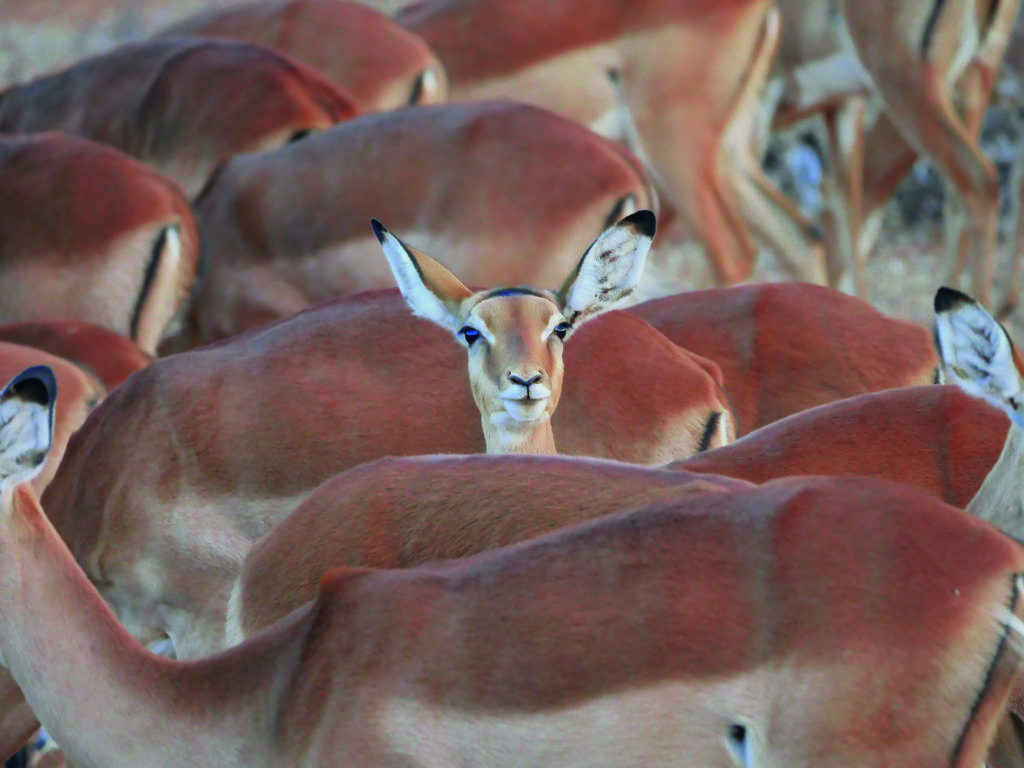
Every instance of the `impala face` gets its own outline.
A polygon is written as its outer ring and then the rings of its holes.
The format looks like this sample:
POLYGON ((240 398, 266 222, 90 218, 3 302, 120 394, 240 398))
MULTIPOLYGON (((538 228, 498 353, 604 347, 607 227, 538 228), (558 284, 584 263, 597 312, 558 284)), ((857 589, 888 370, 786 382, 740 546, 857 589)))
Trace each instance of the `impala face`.
POLYGON ((602 233, 584 254, 573 273, 557 293, 522 287, 472 292, 439 263, 405 245, 376 221, 372 222, 400 290, 413 312, 453 332, 467 348, 471 389, 480 414, 488 452, 555 453, 550 420, 560 397, 563 375, 562 346, 576 326, 632 293, 638 283, 655 231, 655 215, 648 210, 633 213, 602 233))
POLYGON ((527 289, 514 288, 490 292, 474 305, 462 322, 458 335, 468 349, 470 381, 474 399, 483 417, 500 429, 513 430, 530 427, 550 418, 558 403, 563 377, 562 346, 573 327, 563 315, 553 297, 527 289))

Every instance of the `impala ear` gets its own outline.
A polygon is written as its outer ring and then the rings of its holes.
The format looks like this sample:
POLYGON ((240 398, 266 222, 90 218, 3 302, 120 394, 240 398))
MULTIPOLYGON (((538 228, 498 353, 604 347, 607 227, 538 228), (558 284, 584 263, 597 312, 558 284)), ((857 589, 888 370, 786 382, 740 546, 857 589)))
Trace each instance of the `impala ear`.
POLYGON ((557 295, 564 315, 576 325, 585 320, 609 309, 617 302, 631 294, 638 285, 656 230, 656 218, 652 211, 644 209, 635 212, 604 231, 587 250, 557 295))
POLYGON ((1007 413, 1018 426, 1024 428, 1022 381, 1019 367, 1022 363, 1021 357, 1005 330, 983 307, 970 297, 958 291, 943 287, 938 290, 934 303, 936 315, 936 345, 948 378, 970 394, 988 401, 1007 413))
POLYGON ((54 411, 57 395, 57 382, 53 371, 48 366, 33 366, 14 377, 0 394, 0 491, 5 492, 16 484, 32 479, 40 471, 50 449, 53 433, 54 411))
POLYGON ((457 312, 461 302, 473 293, 447 269, 435 260, 407 246, 375 219, 371 219, 371 225, 387 259, 398 286, 406 302, 414 314, 432 321, 454 333, 461 326, 457 312))

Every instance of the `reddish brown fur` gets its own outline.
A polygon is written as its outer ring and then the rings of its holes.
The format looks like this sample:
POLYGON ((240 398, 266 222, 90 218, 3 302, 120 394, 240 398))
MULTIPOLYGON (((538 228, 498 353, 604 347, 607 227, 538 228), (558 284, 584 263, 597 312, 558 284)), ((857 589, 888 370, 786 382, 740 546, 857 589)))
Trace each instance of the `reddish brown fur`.
POLYGON ((561 283, 625 197, 632 196, 640 209, 649 205, 647 183, 616 146, 572 122, 530 106, 508 102, 406 109, 362 118, 277 151, 234 159, 219 172, 196 204, 206 251, 211 254, 210 270, 195 305, 185 346, 219 339, 336 296, 395 284, 368 223, 374 216, 411 245, 439 259, 468 285, 507 286, 524 284, 555 289, 561 283))
POLYGON ((171 291, 168 321, 185 302, 195 280, 199 254, 198 231, 187 201, 176 184, 138 161, 105 146, 66 135, 44 134, 33 136, 0 138, 0 280, 10 287, 0 305, 0 322, 68 318, 101 324, 124 335, 130 334, 132 318, 159 233, 166 227, 176 225, 181 242, 181 262, 171 291))
MULTIPOLYGON (((146 639, 169 633, 182 656, 197 655, 222 628, 227 599, 248 548, 319 484, 343 469, 383 456, 437 452, 479 452, 484 448, 478 412, 470 396, 464 350, 444 331, 409 314, 396 290, 343 299, 217 345, 156 361, 113 392, 77 435, 45 500, 57 530, 131 630, 146 639), (138 581, 138 573, 161 573, 160 580, 138 581), (177 608, 170 616, 159 607, 171 599, 177 608), (205 535, 194 535, 199 520, 205 535)), ((582 326, 566 349, 567 383, 552 425, 563 452, 606 456, 647 464, 693 454, 713 414, 726 411, 718 381, 707 369, 640 320, 614 311, 582 326)), ((716 430, 712 446, 729 437, 716 430)))
POLYGON ((819 765, 823 753, 839 765, 974 767, 981 764, 1020 657, 998 612, 1008 606, 1020 618, 1022 600, 1012 600, 1024 563, 1022 547, 986 524, 907 486, 866 479, 790 479, 755 489, 663 501, 469 559, 415 569, 331 576, 320 598, 242 646, 187 665, 152 657, 130 639, 72 559, 31 493, 19 488, 1 544, 4 579, 24 573, 24 594, 5 598, 4 612, 21 630, 3 635, 5 654, 33 684, 29 694, 52 714, 51 728, 99 765, 116 748, 127 764, 178 765, 183 739, 200 764, 217 764, 217 754, 242 755, 255 764, 283 763, 311 768, 338 764, 379 765, 401 751, 413 765, 440 750, 462 763, 500 744, 479 741, 494 717, 513 717, 516 727, 496 764, 523 764, 516 750, 541 750, 540 762, 590 747, 621 719, 643 718, 643 738, 622 739, 624 762, 667 765, 683 748, 701 764, 725 765, 721 739, 737 721, 769 736, 764 744, 773 765, 819 765), (530 740, 548 718, 563 718, 550 747, 530 740), (441 726, 472 717, 471 728, 407 728, 418 713, 441 726), (145 741, 123 739, 124 721, 147 730, 145 741), (600 710, 579 720, 565 708, 588 704, 600 710), (90 666, 74 662, 83 647, 93 649, 90 666))
MULTIPOLYGON (((484 449, 478 412, 471 398, 465 370, 465 351, 443 330, 410 315, 397 291, 387 290, 342 299, 205 349, 156 361, 106 400, 77 441, 46 506, 57 521, 64 521, 75 506, 75 518, 94 531, 99 523, 88 510, 91 504, 130 514, 135 505, 120 495, 153 483, 152 490, 169 500, 187 484, 202 498, 217 498, 245 487, 258 496, 288 496, 306 492, 341 470, 383 456, 444 452, 475 453, 484 449), (171 449, 160 461, 147 452, 130 451, 140 462, 133 484, 122 484, 116 479, 133 470, 118 444, 125 439, 136 445, 149 428, 166 437, 146 443, 153 449, 171 449), (241 453, 231 448, 240 440, 258 449, 241 453), (193 458, 181 465, 172 444, 193 458), (167 429, 175 433, 174 442, 166 439, 167 429)), ((640 319, 613 311, 582 326, 565 349, 566 386, 552 425, 562 453, 592 455, 649 464, 693 454, 712 410, 725 411, 717 367, 676 347, 640 319)))
POLYGON ((133 373, 149 365, 153 359, 130 340, 123 336, 101 327, 82 322, 62 320, 40 321, 0 326, 0 340, 40 349, 73 362, 98 378, 108 392, 121 384, 133 373))
POLYGON ((952 505, 963 508, 970 501, 1001 454, 1010 421, 999 410, 953 386, 932 386, 908 388, 862 395, 802 412, 757 430, 732 444, 671 466, 689 471, 725 475, 758 483, 789 475, 864 475, 888 479, 921 488, 952 505))
MULTIPOLYGON (((585 0, 429 0, 408 5, 396 13, 396 19, 424 38, 450 70, 452 99, 513 98, 542 106, 627 143, 655 171, 663 204, 671 213, 661 218, 667 224, 677 210, 686 226, 659 232, 662 247, 694 237, 707 246, 716 280, 728 284, 750 279, 757 249, 740 216, 741 194, 726 151, 727 132, 755 106, 756 94, 746 92, 748 74, 773 46, 763 35, 773 4, 762 0, 618 0, 596 3, 585 0)), ((759 186, 747 191, 760 198, 759 186)))
POLYGON ((442 53, 453 81, 461 85, 468 81, 488 79, 573 50, 617 40, 642 31, 690 21, 717 13, 727 16, 754 5, 750 0, 686 0, 606 0, 602 3, 585 5, 547 0, 422 0, 406 4, 396 15, 397 20, 421 36, 436 50, 442 53), (580 13, 586 13, 585 23, 581 23, 580 13))
POLYGON ((362 112, 389 109, 409 104, 417 80, 425 70, 431 69, 437 80, 438 90, 427 103, 443 100, 446 89, 444 68, 422 40, 379 11, 357 3, 338 0, 263 0, 207 11, 179 22, 163 32, 163 36, 195 36, 239 39, 272 47, 311 66, 352 96, 362 112))
POLYGON ((643 506, 661 499, 745 487, 744 482, 594 460, 512 455, 475 455, 390 458, 356 467, 325 482, 251 549, 239 578, 241 589, 240 616, 246 637, 266 627, 316 596, 320 577, 329 569, 340 565, 376 568, 406 568, 437 560, 460 558, 508 545, 622 509, 643 506))
POLYGON ((805 283, 769 283, 679 294, 632 307, 629 311, 651 323, 678 345, 715 361, 721 368, 731 404, 738 420, 737 432, 743 434, 781 418, 818 405, 881 389, 932 383, 939 362, 928 330, 920 325, 884 315, 865 302, 838 292, 805 283))
POLYGON ((109 53, 86 60, 66 70, 0 93, 0 131, 12 133, 58 130, 109 144, 155 167, 179 182, 190 196, 197 192, 218 164, 236 154, 263 150, 285 144, 295 132, 324 129, 358 113, 350 98, 314 70, 268 49, 239 42, 181 38, 125 45, 109 53))
MULTIPOLYGON (((325 694, 324 680, 336 673, 338 658, 363 658, 358 680, 374 682, 357 706, 371 712, 391 694, 469 716, 549 713, 587 701, 672 680, 711 680, 779 665, 789 686, 762 694, 774 728, 785 722, 786 738, 768 742, 778 765, 814 764, 824 749, 839 764, 976 766, 982 759, 1013 675, 1007 663, 985 678, 999 642, 991 612, 1011 595, 1010 575, 1024 567, 1020 547, 988 526, 913 489, 877 481, 819 478, 786 481, 750 491, 707 495, 611 516, 530 542, 442 566, 326 579, 327 590, 311 608, 302 681, 288 687, 289 713, 280 726, 295 747, 311 738, 325 694), (827 738, 836 723, 842 723, 842 738, 827 738), (966 748, 953 756, 964 730, 966 748)), ((321 745, 327 754, 355 748, 363 758, 381 748, 370 734, 345 730, 321 745)), ((677 706, 701 708, 701 701, 682 695, 677 706)))

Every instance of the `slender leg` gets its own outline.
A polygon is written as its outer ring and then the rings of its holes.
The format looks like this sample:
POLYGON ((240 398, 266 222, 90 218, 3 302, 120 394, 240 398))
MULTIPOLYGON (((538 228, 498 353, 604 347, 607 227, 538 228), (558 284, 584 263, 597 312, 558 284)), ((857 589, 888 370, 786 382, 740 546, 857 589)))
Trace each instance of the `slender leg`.
POLYGON ((860 249, 860 230, 863 219, 863 203, 862 198, 864 161, 866 96, 855 96, 846 100, 837 107, 826 111, 824 116, 831 171, 826 178, 826 196, 835 227, 837 252, 831 252, 828 265, 830 285, 836 286, 846 264, 852 267, 856 296, 868 300, 868 287, 866 269, 867 254, 860 249))

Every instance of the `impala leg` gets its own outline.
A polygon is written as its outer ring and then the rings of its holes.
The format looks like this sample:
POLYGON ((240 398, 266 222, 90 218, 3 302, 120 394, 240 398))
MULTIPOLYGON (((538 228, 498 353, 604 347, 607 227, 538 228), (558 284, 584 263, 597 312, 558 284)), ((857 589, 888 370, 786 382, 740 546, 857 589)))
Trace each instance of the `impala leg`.
POLYGON ((746 152, 752 151, 744 141, 751 136, 750 125, 755 122, 760 98, 778 41, 779 15, 767 4, 751 4, 748 10, 714 14, 714 28, 693 34, 682 28, 666 31, 671 49, 685 54, 685 58, 658 57, 657 61, 645 61, 646 51, 636 51, 636 62, 621 69, 622 94, 636 130, 637 142, 650 167, 657 170, 657 181, 667 203, 676 208, 692 229, 692 234, 704 243, 716 281, 723 286, 749 280, 753 274, 758 250, 739 208, 736 166, 725 155, 737 140, 746 152), (698 95, 691 86, 695 81, 705 84, 698 95), (691 82, 679 81, 683 70, 691 82), (730 39, 730 46, 720 46, 721 39, 730 39))
POLYGON ((15 754, 39 727, 39 723, 10 672, 4 667, 0 672, 0 757, 6 759, 15 754))
POLYGON ((988 108, 997 73, 989 68, 972 61, 958 81, 959 107, 962 118, 968 132, 971 136, 980 137, 982 127, 986 112, 988 108))
POLYGON ((889 113, 902 131, 920 151, 931 160, 956 191, 958 198, 957 218, 965 218, 957 240, 949 243, 952 269, 950 279, 954 284, 964 264, 969 263, 971 274, 971 289, 976 299, 986 306, 991 305, 994 264, 994 243, 998 212, 998 186, 994 166, 984 155, 978 144, 954 109, 943 73, 923 62, 919 86, 905 87, 900 83, 878 81, 878 87, 889 113))
POLYGON ((730 184, 726 181, 717 161, 717 150, 702 166, 698 178, 694 180, 692 189, 693 213, 688 218, 692 223, 696 236, 704 242, 716 282, 720 285, 730 285, 747 281, 752 277, 757 259, 757 247, 741 216, 730 184))
POLYGON ((866 269, 867 253, 860 249, 860 231, 863 213, 862 197, 864 162, 866 98, 862 96, 853 96, 843 101, 839 106, 825 111, 824 116, 830 167, 830 172, 827 176, 825 193, 832 219, 835 236, 835 248, 829 251, 828 272, 829 284, 835 287, 847 264, 852 267, 856 295, 863 299, 869 298, 866 269))
POLYGON ((780 41, 780 15, 773 11, 766 15, 747 76, 733 104, 723 142, 722 167, 732 186, 734 195, 744 220, 758 240, 772 251, 789 275, 803 281, 824 284, 826 280, 823 243, 820 230, 763 172, 761 158, 777 103, 778 94, 768 87, 768 80, 780 41))
POLYGON ((864 142, 864 158, 862 178, 861 223, 858 248, 866 260, 870 257, 881 231, 884 210, 893 196, 896 189, 909 172, 918 158, 918 153, 907 141, 886 114, 880 113, 875 121, 866 132, 864 142))
MULTIPOLYGON (((968 67, 958 82, 959 107, 966 127, 971 136, 980 138, 985 115, 990 102, 998 72, 996 68, 984 62, 975 60, 968 67)), ((1021 162, 1019 157, 1014 164, 1011 188, 1017 192, 1011 199, 1013 228, 1013 233, 1010 245, 1010 271, 1005 289, 997 304, 997 316, 1004 319, 1017 307, 1021 286, 1021 269, 1020 260, 1021 248, 1024 243, 1024 224, 1021 220, 1020 209, 1021 195, 1024 191, 1024 176, 1021 172, 1021 162)), ((1004 46, 1000 46, 997 59, 1001 60, 1004 46)), ((951 232, 950 236, 959 237, 959 232, 951 232)), ((997 244, 994 238, 993 250, 997 244)))
POLYGON ((1014 163, 1011 189, 1015 191, 1012 200, 1012 209, 1013 231, 1009 245, 1010 261, 1010 269, 1007 284, 999 305, 999 317, 1006 317, 1015 310, 1019 303, 1022 286, 1021 281, 1022 266, 1021 261, 1024 250, 1024 216, 1022 216, 1022 198, 1024 198, 1024 154, 1018 151, 1018 155, 1014 163))
POLYGON ((669 106, 661 116, 657 128, 638 119, 638 126, 651 167, 661 171, 657 177, 658 187, 667 203, 677 210, 687 225, 691 236, 704 244, 716 284, 731 285, 749 280, 753 273, 757 255, 757 247, 740 214, 732 189, 721 166, 722 139, 712 125, 698 125, 688 109, 684 112, 669 106))
MULTIPOLYGON (((739 161, 739 168, 733 168, 730 173, 740 211, 756 238, 773 252, 789 275, 799 280, 823 285, 827 283, 824 246, 820 229, 780 190, 764 174, 755 162, 739 161)), ((736 154, 731 161, 736 163, 736 154)))
POLYGON ((803 281, 826 285, 825 254, 821 230, 763 172, 760 160, 759 144, 755 136, 757 130, 750 116, 741 116, 733 123, 724 143, 722 156, 723 172, 730 180, 737 203, 744 220, 756 238, 773 252, 790 276, 803 281))

